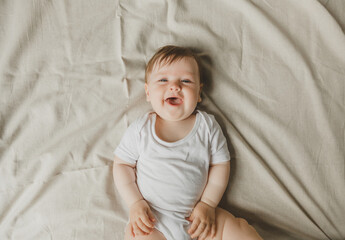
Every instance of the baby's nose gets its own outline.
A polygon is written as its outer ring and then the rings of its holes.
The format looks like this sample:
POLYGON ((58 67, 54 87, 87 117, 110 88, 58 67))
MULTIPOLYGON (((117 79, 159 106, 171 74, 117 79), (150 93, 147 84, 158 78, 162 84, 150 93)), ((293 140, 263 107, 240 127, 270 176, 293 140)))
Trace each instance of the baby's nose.
POLYGON ((180 91, 180 89, 181 89, 179 84, 175 83, 174 83, 170 86, 170 90, 173 91, 180 91))

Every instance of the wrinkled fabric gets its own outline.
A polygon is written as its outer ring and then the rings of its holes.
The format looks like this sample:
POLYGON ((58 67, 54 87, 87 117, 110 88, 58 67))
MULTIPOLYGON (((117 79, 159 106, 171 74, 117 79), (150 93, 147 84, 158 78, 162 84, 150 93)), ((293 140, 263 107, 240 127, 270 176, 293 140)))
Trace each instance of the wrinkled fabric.
POLYGON ((344 104, 345 56, 345 2, 341 0, 279 1, 273 0, 201 1, 158 1, 127 1, 99 0, 67 1, 7 0, 0 3, 0 239, 123 239, 128 210, 114 187, 112 172, 113 149, 118 145, 125 130, 137 117, 150 110, 150 104, 145 101, 144 72, 145 65, 157 48, 169 44, 194 47, 202 54, 205 81, 200 108, 216 116, 228 141, 231 158, 231 175, 228 188, 220 205, 238 217, 246 218, 265 239, 345 239, 345 181, 344 144, 345 108, 344 104))

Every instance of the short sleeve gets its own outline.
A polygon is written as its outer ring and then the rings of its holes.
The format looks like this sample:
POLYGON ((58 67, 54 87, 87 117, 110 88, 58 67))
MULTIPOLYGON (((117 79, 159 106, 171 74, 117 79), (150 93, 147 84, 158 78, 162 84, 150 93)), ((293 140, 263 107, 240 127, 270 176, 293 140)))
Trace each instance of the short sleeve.
POLYGON ((139 157, 139 132, 137 126, 137 122, 139 121, 135 121, 127 128, 119 144, 115 150, 114 153, 118 158, 131 164, 136 164, 137 161, 139 157))
POLYGON ((230 159, 230 154, 227 146, 227 142, 220 127, 218 123, 213 116, 211 117, 212 121, 212 127, 210 132, 211 136, 211 164, 215 164, 229 161, 230 159))

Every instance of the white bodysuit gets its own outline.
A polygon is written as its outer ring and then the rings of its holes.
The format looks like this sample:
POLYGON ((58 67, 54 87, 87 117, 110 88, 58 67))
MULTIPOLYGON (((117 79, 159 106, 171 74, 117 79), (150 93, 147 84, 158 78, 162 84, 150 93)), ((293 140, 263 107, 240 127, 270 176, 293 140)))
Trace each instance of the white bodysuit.
POLYGON ((164 235, 167 240, 190 240, 191 238, 187 231, 190 226, 190 222, 184 219, 190 215, 195 205, 200 199, 207 182, 209 165, 229 161, 230 157, 225 138, 218 123, 215 120, 214 116, 202 111, 197 110, 196 115, 196 120, 193 128, 189 134, 181 140, 174 142, 166 142, 157 137, 155 130, 156 114, 152 112, 148 113, 134 121, 127 129, 119 145, 114 152, 117 157, 131 164, 136 164, 137 184, 140 191, 143 197, 149 204, 156 218, 155 227, 164 235))

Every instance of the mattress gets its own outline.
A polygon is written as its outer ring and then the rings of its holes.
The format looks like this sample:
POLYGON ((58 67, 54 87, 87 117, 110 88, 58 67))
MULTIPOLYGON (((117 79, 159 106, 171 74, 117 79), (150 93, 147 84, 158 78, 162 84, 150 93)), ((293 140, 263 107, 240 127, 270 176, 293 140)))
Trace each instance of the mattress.
POLYGON ((6 0, 0 2, 0 239, 71 239, 75 240, 102 239, 123 239, 128 216, 128 209, 116 189, 112 175, 113 153, 128 125, 141 115, 152 109, 145 100, 144 83, 144 67, 158 47, 170 44, 195 48, 202 57, 206 82, 202 95, 203 100, 199 108, 213 114, 220 124, 227 139, 231 156, 231 175, 228 186, 220 205, 237 217, 245 218, 264 239, 319 239, 345 239, 345 164, 344 160, 345 112, 344 82, 345 78, 345 1, 339 0, 280 1, 275 0, 199 1, 194 0, 166 1, 150 0, 146 1, 82 0, 72 1, 6 0))

